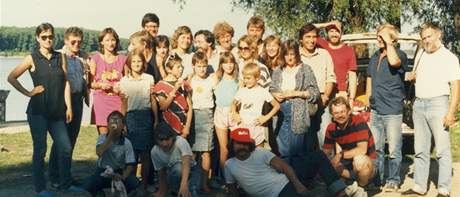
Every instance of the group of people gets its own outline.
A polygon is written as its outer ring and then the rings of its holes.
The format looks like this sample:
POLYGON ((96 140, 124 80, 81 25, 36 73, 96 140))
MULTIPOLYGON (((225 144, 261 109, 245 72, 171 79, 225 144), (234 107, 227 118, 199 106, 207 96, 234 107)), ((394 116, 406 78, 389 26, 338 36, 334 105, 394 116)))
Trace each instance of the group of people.
POLYGON ((342 26, 338 21, 305 25, 299 28, 297 40, 291 39, 283 41, 276 34, 264 38, 265 22, 260 16, 251 17, 247 24, 247 32, 233 45, 234 28, 226 22, 218 22, 212 30, 199 30, 194 35, 188 26, 179 26, 172 36, 158 35, 160 24, 159 16, 148 12, 141 21, 142 30, 131 35, 129 51, 126 55, 118 53, 120 41, 117 32, 109 27, 99 33, 99 50, 91 56, 80 50, 84 35, 79 27, 69 27, 64 34, 65 45, 59 52, 53 49, 54 31, 52 24, 44 23, 38 26, 35 33, 38 47, 10 73, 8 80, 18 91, 31 98, 26 112, 33 141, 33 180, 38 196, 54 196, 46 187, 44 159, 46 150, 46 138, 48 131, 53 139, 48 172, 51 188, 72 192, 90 192, 94 197, 112 182, 122 182, 128 193, 135 190, 145 194, 155 172, 158 178, 157 196, 177 195, 192 196, 211 192, 211 177, 220 180, 229 194, 237 196, 242 190, 251 196, 311 196, 306 186, 318 177, 325 183, 330 194, 338 196, 368 196, 363 188, 370 184, 382 184, 384 191, 393 192, 399 190, 402 140, 401 132, 403 101, 405 94, 404 80, 415 80, 416 98, 414 106, 415 142, 415 185, 402 195, 424 195, 427 189, 431 136, 434 137, 439 161, 438 196, 449 196, 451 187, 452 161, 448 129, 455 121, 454 115, 459 99, 460 66, 457 57, 443 46, 441 41, 442 33, 438 26, 428 23, 421 27, 422 51, 417 53, 413 71, 409 72, 406 54, 397 45, 398 33, 395 25, 383 24, 377 28, 378 49, 372 57, 367 70, 366 96, 371 112, 370 122, 352 112, 352 105, 357 95, 356 60, 354 49, 341 42, 342 26), (80 129, 83 104, 89 105, 90 96, 92 100, 92 122, 96 125, 99 136, 96 147, 98 158, 96 171, 80 185, 76 185, 71 175, 72 152, 80 129), (30 72, 34 86, 32 90, 25 89, 17 79, 26 71, 30 72), (384 173, 385 141, 389 146, 388 175, 384 173), (319 37, 321 29, 325 29, 328 38, 319 37), (136 176, 138 170, 141 175, 141 183, 136 176), (107 177, 107 170, 113 173, 107 177))

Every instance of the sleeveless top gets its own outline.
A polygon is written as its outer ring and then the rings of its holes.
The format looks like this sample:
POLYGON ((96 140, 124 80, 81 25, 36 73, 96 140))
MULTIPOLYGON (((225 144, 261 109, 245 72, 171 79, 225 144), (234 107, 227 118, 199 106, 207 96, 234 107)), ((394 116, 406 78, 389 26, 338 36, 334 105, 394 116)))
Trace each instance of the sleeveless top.
POLYGON ((146 73, 152 75, 154 79, 155 83, 156 83, 162 80, 162 78, 159 69, 157 68, 156 55, 154 54, 153 53, 151 58, 147 63, 147 68, 145 72, 146 73))
POLYGON ((230 107, 237 92, 238 88, 238 84, 237 80, 229 79, 222 77, 221 81, 216 86, 214 91, 216 102, 215 102, 217 107, 230 107))
POLYGON ((64 119, 65 115, 66 107, 64 99, 64 93, 66 80, 64 72, 62 68, 62 58, 61 53, 53 50, 51 53, 51 58, 49 59, 42 55, 38 49, 35 49, 31 54, 35 69, 33 72, 29 69, 30 74, 33 82, 34 87, 41 85, 44 87, 44 91, 41 93, 31 97, 28 107, 27 112, 36 115, 43 115, 50 119, 64 119))

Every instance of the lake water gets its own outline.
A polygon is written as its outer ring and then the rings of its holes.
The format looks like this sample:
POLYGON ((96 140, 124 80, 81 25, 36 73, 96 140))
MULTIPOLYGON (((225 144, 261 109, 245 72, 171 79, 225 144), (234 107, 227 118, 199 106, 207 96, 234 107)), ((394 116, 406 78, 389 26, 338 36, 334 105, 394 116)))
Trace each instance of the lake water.
MULTIPOLYGON (((7 76, 15 66, 22 62, 23 58, 8 58, 0 57, 0 89, 5 90, 10 90, 9 94, 6 101, 6 121, 21 120, 26 120, 26 113, 25 113, 29 99, 29 98, 25 96, 16 90, 7 82, 7 76)), ((26 89, 31 90, 33 87, 32 81, 29 73, 27 71, 18 79, 21 83, 26 89)), ((83 115, 83 123, 89 123, 90 117, 90 109, 85 105, 83 115)))

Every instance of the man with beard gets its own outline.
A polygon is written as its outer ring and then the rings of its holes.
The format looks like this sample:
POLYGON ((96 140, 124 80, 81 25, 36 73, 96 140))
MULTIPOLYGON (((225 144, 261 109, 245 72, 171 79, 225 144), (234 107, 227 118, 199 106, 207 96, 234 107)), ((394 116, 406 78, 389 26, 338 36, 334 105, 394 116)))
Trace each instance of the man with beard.
POLYGON ((454 124, 456 120, 455 115, 459 101, 459 88, 460 72, 459 61, 456 55, 449 51, 441 42, 442 36, 441 29, 436 25, 429 23, 422 25, 420 34, 422 41, 424 50, 416 55, 416 62, 419 61, 417 69, 410 74, 409 80, 415 80, 415 93, 416 99, 413 106, 413 117, 415 129, 414 139, 415 159, 414 158, 415 167, 414 176, 415 184, 410 190, 403 192, 403 196, 424 196, 427 191, 427 185, 430 168, 430 156, 431 140, 433 136, 436 148, 436 157, 438 161, 439 169, 437 185, 438 193, 438 197, 450 196, 452 173, 452 156, 450 142, 449 127, 454 124))
POLYGON ((281 197, 312 196, 308 190, 301 182, 314 178, 318 172, 325 182, 329 190, 333 195, 342 196, 346 193, 345 185, 340 179, 338 175, 330 164, 326 156, 320 151, 311 152, 306 155, 299 156, 294 169, 272 153, 262 148, 256 148, 254 140, 250 136, 248 128, 238 128, 230 132, 230 137, 232 140, 229 145, 229 149, 235 156, 226 161, 224 173, 226 182, 232 196, 238 196, 237 184, 248 194, 255 197, 281 197))
POLYGON ((195 48, 199 51, 203 52, 206 56, 209 64, 208 69, 207 68, 208 73, 213 73, 217 71, 218 69, 219 59, 219 55, 215 49, 215 38, 213 34, 208 30, 200 30, 194 34, 194 42, 195 48))
POLYGON ((327 41, 318 36, 317 44, 328 51, 332 57, 334 65, 334 69, 337 79, 337 87, 338 95, 348 98, 351 104, 355 97, 356 93, 357 83, 356 74, 357 68, 356 57, 353 49, 346 45, 341 42, 342 30, 342 24, 338 21, 330 21, 332 22, 315 24, 318 29, 325 28, 327 32, 327 41))
POLYGON ((350 106, 345 98, 341 97, 336 97, 329 103, 329 109, 333 119, 333 122, 328 125, 326 132, 325 141, 323 146, 323 150, 326 155, 331 155, 337 145, 341 150, 335 150, 335 155, 331 159, 332 166, 336 169, 337 173, 344 178, 354 181, 356 180, 360 186, 365 186, 373 178, 374 172, 374 165, 373 160, 375 160, 376 156, 374 141, 372 134, 365 120, 358 115, 352 115, 350 106))

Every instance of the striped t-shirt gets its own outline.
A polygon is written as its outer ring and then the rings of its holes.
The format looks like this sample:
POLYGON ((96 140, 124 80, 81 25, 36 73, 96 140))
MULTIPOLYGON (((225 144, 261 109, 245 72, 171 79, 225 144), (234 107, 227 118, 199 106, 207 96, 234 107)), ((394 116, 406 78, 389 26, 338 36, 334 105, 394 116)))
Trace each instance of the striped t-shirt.
POLYGON ((361 116, 357 115, 351 115, 349 122, 346 128, 342 130, 338 128, 337 124, 334 122, 330 123, 327 128, 326 133, 325 139, 323 147, 325 149, 335 149, 335 143, 338 143, 343 150, 350 150, 356 147, 359 142, 368 142, 367 154, 371 159, 375 159, 376 157, 375 145, 373 137, 371 132, 365 120, 361 116))

